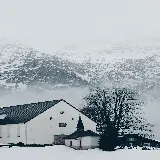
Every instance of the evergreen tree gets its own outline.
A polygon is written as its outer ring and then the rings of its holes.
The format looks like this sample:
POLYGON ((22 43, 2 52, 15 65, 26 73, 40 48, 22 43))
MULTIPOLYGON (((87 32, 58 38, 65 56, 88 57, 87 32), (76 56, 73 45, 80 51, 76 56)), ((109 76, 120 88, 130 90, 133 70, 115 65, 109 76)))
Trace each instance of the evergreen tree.
POLYGON ((77 131, 84 131, 84 126, 80 115, 79 118, 77 126, 77 131))
POLYGON ((103 150, 104 151, 114 151, 116 146, 117 146, 118 140, 118 134, 117 130, 112 122, 108 122, 108 124, 105 128, 103 133, 101 134, 99 142, 99 148, 103 150))

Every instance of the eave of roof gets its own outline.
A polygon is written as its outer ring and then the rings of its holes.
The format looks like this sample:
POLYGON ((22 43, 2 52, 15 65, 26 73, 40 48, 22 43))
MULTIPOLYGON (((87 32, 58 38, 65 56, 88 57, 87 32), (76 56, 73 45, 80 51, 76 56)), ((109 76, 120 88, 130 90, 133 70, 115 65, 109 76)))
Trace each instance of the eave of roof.
POLYGON ((89 137, 87 136, 94 137, 99 137, 99 134, 96 133, 90 130, 86 130, 88 131, 76 131, 73 133, 63 138, 66 139, 76 139, 82 137, 89 137))

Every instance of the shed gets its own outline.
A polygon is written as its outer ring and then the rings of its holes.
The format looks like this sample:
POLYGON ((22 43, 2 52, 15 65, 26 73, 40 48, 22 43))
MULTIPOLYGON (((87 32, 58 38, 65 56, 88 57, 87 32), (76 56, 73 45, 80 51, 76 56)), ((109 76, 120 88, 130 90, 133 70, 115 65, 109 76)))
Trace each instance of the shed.
POLYGON ((64 138, 65 140, 65 145, 72 148, 79 150, 82 149, 82 150, 89 149, 93 149, 98 147, 99 145, 99 138, 100 138, 99 134, 96 133, 90 130, 86 130, 88 131, 76 131, 73 133, 69 135, 64 138))

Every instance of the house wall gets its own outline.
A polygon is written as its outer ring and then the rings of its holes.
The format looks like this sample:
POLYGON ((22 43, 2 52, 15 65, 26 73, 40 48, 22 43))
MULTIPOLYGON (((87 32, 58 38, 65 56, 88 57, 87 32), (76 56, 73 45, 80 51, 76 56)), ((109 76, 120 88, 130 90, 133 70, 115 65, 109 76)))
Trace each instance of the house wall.
POLYGON ((100 137, 91 137, 91 147, 93 148, 97 148, 99 145, 99 141, 100 137))
POLYGON ((95 123, 84 115, 63 101, 62 101, 60 102, 51 108, 44 112, 27 123, 27 143, 30 144, 36 143, 37 144, 52 144, 54 141, 54 135, 59 135, 63 134, 68 135, 72 133, 76 130, 76 128, 78 121, 80 115, 84 125, 84 129, 87 130, 91 130, 96 131, 96 123, 95 123), (59 127, 59 123, 65 123, 68 125, 65 127, 59 127), (62 114, 60 114, 61 111, 65 112, 62 114), (51 121, 50 118, 50 117, 52 117, 51 121))
POLYGON ((88 149, 97 148, 99 145, 98 141, 99 143, 99 137, 95 137, 85 136, 87 137, 81 137, 76 139, 78 140, 72 139, 66 139, 65 141, 65 145, 75 149, 80 149, 84 150, 88 149), (70 146, 70 141, 72 141, 72 146, 70 146), (80 146, 80 140, 81 142, 81 149, 80 146))
POLYGON ((80 149, 80 140, 70 139, 66 139, 65 141, 65 145, 71 148, 78 149, 80 149), (72 146, 70 146, 70 141, 72 141, 72 146))
POLYGON ((80 138, 81 140, 81 148, 83 149, 87 149, 91 148, 91 137, 90 138, 89 136, 80 138))
POLYGON ((9 125, 0 125, 0 133, 1 131, 0 136, 3 138, 0 138, 0 143, 6 144, 9 143, 14 143, 16 144, 20 142, 25 143, 25 124, 11 124, 9 125), (18 131, 18 125, 20 128, 20 130, 18 131), (20 133, 21 134, 17 133, 18 132, 20 131, 20 133), (20 135, 20 137, 18 136, 20 135))
POLYGON ((89 149, 98 147, 99 145, 98 146, 99 137, 95 137, 87 136, 86 137, 82 137, 81 139, 82 145, 82 149, 89 149))

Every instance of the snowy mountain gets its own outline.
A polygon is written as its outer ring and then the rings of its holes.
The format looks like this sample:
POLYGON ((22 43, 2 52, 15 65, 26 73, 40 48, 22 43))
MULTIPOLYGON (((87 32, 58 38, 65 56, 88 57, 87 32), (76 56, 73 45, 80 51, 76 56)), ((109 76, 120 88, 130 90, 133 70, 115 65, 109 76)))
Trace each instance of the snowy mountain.
POLYGON ((54 88, 54 87, 85 86, 89 85, 89 82, 84 79, 80 76, 82 71, 78 65, 74 63, 70 62, 66 60, 63 60, 54 55, 51 55, 35 51, 31 48, 27 48, 21 45, 4 44, 6 45, 0 46, 0 84, 1 88, 15 89, 16 88, 20 87, 24 88, 29 87, 34 87, 39 86, 37 87, 43 86, 47 87, 47 83, 48 84, 54 88))
POLYGON ((28 48, 22 45, 17 44, 1 43, 0 46, 0 85, 1 89, 6 89, 25 88, 29 87, 50 89, 64 87, 75 87, 95 85, 115 86, 118 85, 124 86, 128 86, 140 91, 145 92, 149 92, 155 88, 159 88, 160 82, 160 66, 159 62, 160 58, 160 49, 159 45, 124 45, 110 47, 106 47, 100 51, 100 49, 92 50, 92 53, 78 53, 78 51, 74 52, 58 52, 50 54, 48 53, 43 53, 36 51, 32 48, 28 48))
POLYGON ((85 71, 85 77, 89 77, 90 83, 95 84, 101 84, 107 86, 111 85, 114 86, 118 85, 131 87, 142 92, 149 92, 155 88, 159 88, 160 78, 160 63, 159 65, 160 57, 160 45, 158 44, 145 43, 141 45, 132 44, 120 45, 110 47, 106 47, 103 49, 94 49, 89 54, 89 50, 83 54, 79 55, 77 51, 73 52, 73 51, 68 53, 64 52, 58 55, 63 59, 63 58, 79 64, 80 63, 82 67, 85 71), (81 61, 78 60, 81 59, 81 61))

